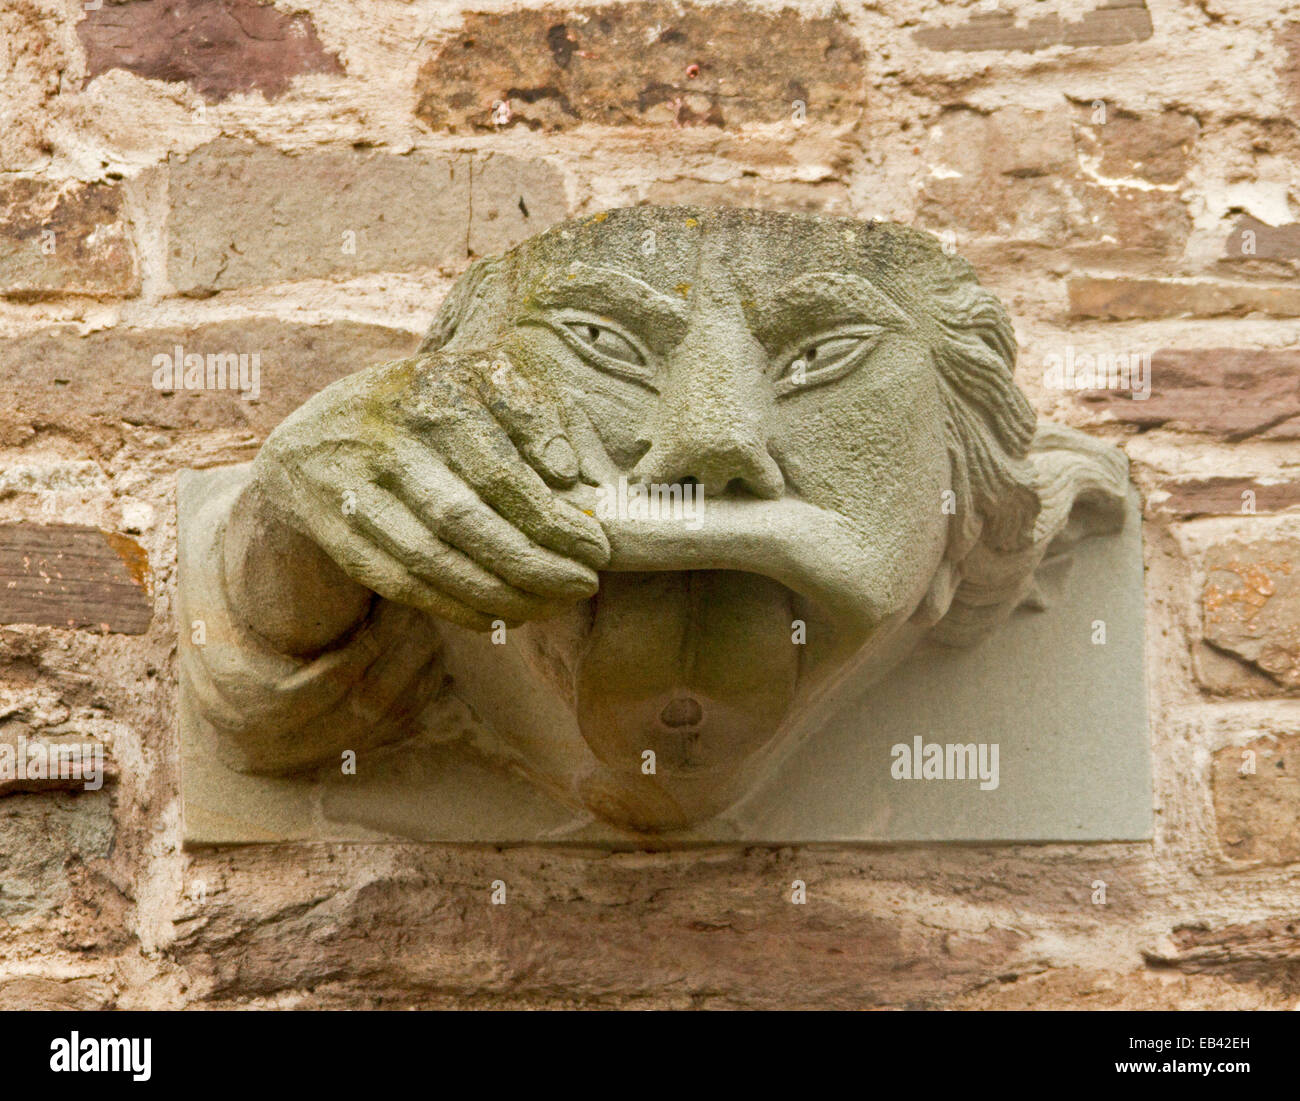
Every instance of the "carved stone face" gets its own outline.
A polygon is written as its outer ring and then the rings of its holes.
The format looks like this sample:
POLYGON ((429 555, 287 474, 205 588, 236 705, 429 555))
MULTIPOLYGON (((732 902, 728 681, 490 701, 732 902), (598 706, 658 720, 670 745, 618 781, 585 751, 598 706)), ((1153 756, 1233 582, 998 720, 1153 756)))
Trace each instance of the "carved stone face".
MULTIPOLYGON (((824 730, 842 686, 850 686, 866 753, 880 701, 863 691, 925 641, 972 645, 1035 596, 1037 566, 1081 537, 1121 527, 1131 494, 1122 451, 1070 428, 1040 424, 1014 381, 1015 340, 1005 309, 934 237, 902 226, 758 211, 636 207, 561 225, 469 269, 444 302, 416 356, 354 372, 315 396, 274 431, 253 463, 189 483, 179 570, 181 622, 212 621, 211 637, 183 648, 185 728, 232 771, 283 775, 338 762, 340 751, 392 747, 389 765, 409 764, 418 790, 429 766, 473 800, 483 769, 524 773, 540 789, 610 825, 649 835, 710 823, 693 837, 742 835, 789 751, 824 730)), ((541 799, 522 813, 545 836, 581 837, 590 826, 541 799)))
MULTIPOLYGON (((583 782, 583 797, 600 815, 647 828, 665 828, 706 818, 735 800, 799 708, 847 662, 881 672, 913 646, 920 632, 907 626, 945 559, 953 483, 945 400, 934 352, 941 331, 920 303, 927 278, 948 262, 936 245, 850 221, 757 212, 640 208, 559 226, 486 266, 448 344, 507 357, 563 400, 586 477, 607 488, 627 482, 689 487, 704 500, 699 517, 602 518, 615 553, 597 595, 569 620, 526 628, 540 668, 569 696, 583 737, 602 766, 583 782), (655 774, 643 770, 646 749, 655 753, 655 774)), ((593 508, 589 485, 573 498, 593 508)))

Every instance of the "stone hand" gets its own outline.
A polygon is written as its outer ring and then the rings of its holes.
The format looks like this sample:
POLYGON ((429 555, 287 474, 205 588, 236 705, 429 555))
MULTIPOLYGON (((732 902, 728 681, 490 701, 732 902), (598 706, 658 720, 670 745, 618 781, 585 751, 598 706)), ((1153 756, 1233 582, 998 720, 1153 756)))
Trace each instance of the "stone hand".
POLYGON ((558 400, 499 354, 440 352, 363 370, 332 385, 308 402, 271 434, 254 464, 254 492, 277 519, 318 546, 352 581, 387 598, 475 630, 552 617, 597 591, 597 570, 608 562, 609 545, 597 521, 552 492, 576 484, 580 466, 566 435, 558 400))

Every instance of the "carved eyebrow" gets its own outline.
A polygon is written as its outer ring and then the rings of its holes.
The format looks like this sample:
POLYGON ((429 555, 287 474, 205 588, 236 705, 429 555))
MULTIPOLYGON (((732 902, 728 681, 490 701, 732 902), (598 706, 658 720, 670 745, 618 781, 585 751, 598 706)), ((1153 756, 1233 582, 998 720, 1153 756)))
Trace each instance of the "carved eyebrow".
POLYGON ((751 305, 751 325, 756 336, 774 354, 810 331, 857 323, 871 323, 899 329, 910 328, 913 323, 901 307, 867 279, 853 274, 827 271, 804 274, 751 305))
POLYGON ((551 274, 534 286, 526 301, 527 306, 543 309, 569 308, 609 315, 634 327, 656 351, 663 351, 679 342, 686 332, 688 321, 687 304, 657 290, 641 280, 612 269, 574 263, 564 272, 551 274))

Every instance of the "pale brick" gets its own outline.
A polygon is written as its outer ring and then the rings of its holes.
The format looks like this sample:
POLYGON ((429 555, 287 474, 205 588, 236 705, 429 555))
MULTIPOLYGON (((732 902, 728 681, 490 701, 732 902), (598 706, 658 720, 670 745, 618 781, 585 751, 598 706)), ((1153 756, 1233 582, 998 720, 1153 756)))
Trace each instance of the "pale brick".
POLYGON ((1300 734, 1287 734, 1274 737, 1260 737, 1242 746, 1228 746, 1215 753, 1213 761, 1213 796, 1217 835, 1224 854, 1235 860, 1283 866, 1300 859, 1300 734))
POLYGON ((65 921, 63 913, 79 892, 73 868, 82 861, 101 861, 110 853, 115 831, 109 794, 103 790, 72 795, 64 793, 12 795, 0 799, 0 914, 0 921, 8 928, 21 930, 28 922, 45 917, 65 921))
POLYGON ((728 181, 714 181, 686 178, 656 181, 647 189, 646 202, 658 205, 681 205, 710 207, 725 206, 758 208, 803 213, 816 213, 849 216, 852 211, 847 185, 837 179, 812 182, 771 180, 755 176, 746 176, 728 181))
POLYGON ((562 176, 554 167, 540 160, 526 160, 499 154, 485 154, 474 158, 471 166, 470 187, 469 253, 474 256, 492 255, 504 251, 567 217, 567 204, 562 176))
POLYGON ((168 273, 178 292, 200 295, 238 286, 373 271, 450 267, 464 259, 469 215, 469 162, 465 157, 418 153, 403 156, 349 149, 317 150, 293 155, 264 146, 221 138, 171 162, 168 273))
POLYGON ((568 208, 559 171, 544 163, 495 154, 475 157, 418 152, 402 155, 346 148, 291 154, 251 143, 220 139, 171 162, 168 275, 180 293, 200 296, 235 287, 317 277, 344 277, 370 271, 459 270, 469 255, 506 249, 564 217, 568 208))

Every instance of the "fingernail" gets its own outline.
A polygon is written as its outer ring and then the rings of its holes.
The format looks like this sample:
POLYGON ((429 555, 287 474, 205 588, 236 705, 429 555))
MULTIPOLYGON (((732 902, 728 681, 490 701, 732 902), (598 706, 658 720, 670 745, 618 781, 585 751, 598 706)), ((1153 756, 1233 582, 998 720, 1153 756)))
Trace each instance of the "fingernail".
POLYGON ((577 457, 569 442, 562 436, 556 436, 545 445, 541 454, 541 461, 554 475, 567 481, 571 481, 576 478, 579 472, 579 465, 577 457))

